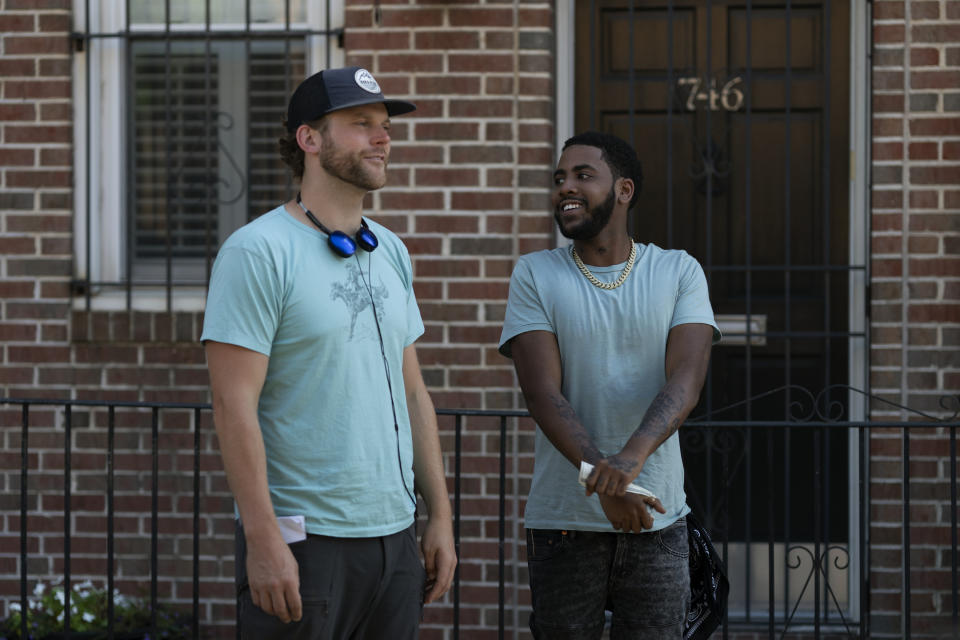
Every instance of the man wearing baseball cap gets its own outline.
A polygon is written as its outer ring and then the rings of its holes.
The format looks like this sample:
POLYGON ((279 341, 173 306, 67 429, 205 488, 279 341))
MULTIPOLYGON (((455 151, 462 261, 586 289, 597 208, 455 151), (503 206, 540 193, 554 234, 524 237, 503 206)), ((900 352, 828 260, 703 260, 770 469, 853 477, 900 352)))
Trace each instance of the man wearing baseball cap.
POLYGON ((390 118, 415 110, 413 103, 385 98, 373 76, 363 68, 327 69, 304 80, 290 98, 280 151, 301 187, 296 197, 235 231, 220 249, 211 276, 202 337, 207 352, 216 430, 237 513, 237 565, 241 636, 250 639, 416 639, 423 604, 441 598, 450 586, 456 564, 449 498, 446 488, 434 408, 421 374, 413 342, 425 331, 412 287, 412 266, 406 247, 392 232, 361 214, 364 195, 385 185, 390 148, 390 118), (429 515, 418 550, 414 518, 418 491, 429 515))

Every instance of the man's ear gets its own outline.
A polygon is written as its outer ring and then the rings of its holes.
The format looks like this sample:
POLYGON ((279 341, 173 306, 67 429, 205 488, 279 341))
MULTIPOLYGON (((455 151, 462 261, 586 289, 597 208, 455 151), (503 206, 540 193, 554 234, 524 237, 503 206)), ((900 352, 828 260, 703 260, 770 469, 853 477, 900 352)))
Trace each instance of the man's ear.
POLYGON ((619 178, 615 187, 617 199, 618 203, 630 205, 629 204, 634 194, 635 186, 633 180, 628 178, 619 178))
POLYGON ((319 131, 306 124, 301 124, 296 131, 296 138, 298 145, 305 153, 312 154, 319 152, 322 147, 322 137, 319 131))

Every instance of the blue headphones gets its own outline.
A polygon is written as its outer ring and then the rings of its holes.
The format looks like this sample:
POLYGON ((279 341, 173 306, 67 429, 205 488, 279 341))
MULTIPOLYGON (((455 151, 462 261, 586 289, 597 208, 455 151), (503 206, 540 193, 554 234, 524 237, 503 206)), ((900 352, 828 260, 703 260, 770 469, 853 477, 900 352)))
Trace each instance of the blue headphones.
POLYGON ((330 231, 304 206, 301 200, 301 195, 299 191, 295 200, 310 220, 324 233, 328 235, 328 244, 333 252, 345 259, 355 254, 358 245, 367 252, 371 252, 377 248, 378 241, 375 235, 369 228, 365 220, 361 219, 361 227, 352 239, 342 231, 330 231))

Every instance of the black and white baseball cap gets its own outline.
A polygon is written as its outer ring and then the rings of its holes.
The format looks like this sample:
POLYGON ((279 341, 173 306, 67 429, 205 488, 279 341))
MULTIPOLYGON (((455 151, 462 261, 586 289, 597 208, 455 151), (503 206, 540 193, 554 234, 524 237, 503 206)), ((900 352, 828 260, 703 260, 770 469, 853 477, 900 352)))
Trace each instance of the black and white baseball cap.
POLYGON ((415 104, 405 101, 385 98, 379 85, 370 72, 362 67, 351 67, 323 70, 309 77, 300 84, 291 97, 287 112, 287 130, 293 134, 301 124, 311 122, 332 111, 366 104, 381 103, 385 105, 389 116, 401 115, 416 110, 415 104))

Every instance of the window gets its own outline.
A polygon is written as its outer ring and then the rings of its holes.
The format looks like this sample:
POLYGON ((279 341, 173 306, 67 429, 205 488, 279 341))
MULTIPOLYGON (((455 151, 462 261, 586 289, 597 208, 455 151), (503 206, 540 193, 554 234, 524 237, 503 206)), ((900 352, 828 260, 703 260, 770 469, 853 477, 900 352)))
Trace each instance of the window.
POLYGON ((215 254, 230 232, 289 197, 294 185, 275 148, 289 95, 304 76, 343 61, 338 41, 343 7, 297 0, 250 0, 246 2, 173 0, 166 4, 144 0, 101 0, 78 6, 75 69, 76 190, 75 279, 78 304, 85 308, 199 309, 215 254))

